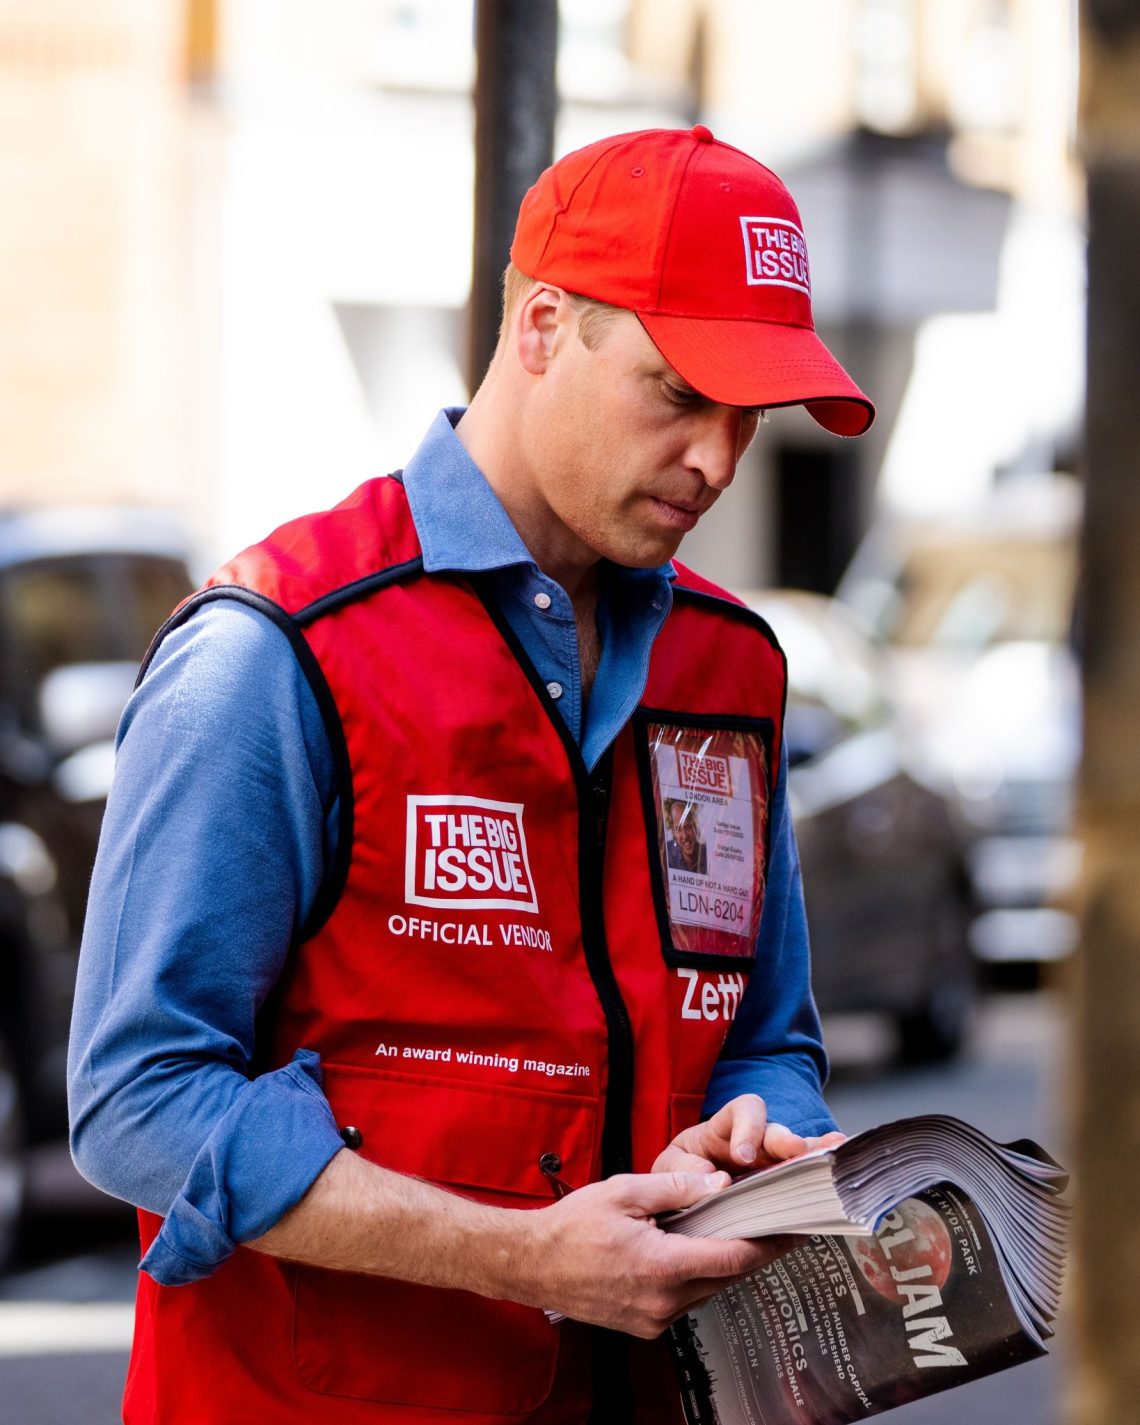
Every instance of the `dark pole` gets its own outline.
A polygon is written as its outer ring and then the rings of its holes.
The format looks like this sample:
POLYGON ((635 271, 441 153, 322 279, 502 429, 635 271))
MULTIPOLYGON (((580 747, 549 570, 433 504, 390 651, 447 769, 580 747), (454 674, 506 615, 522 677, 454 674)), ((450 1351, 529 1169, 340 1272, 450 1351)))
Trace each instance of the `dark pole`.
POLYGON ((468 384, 472 393, 481 381, 496 345, 503 274, 520 202, 541 171, 552 162, 554 121, 557 105, 555 71, 558 23, 557 0, 476 0, 475 169, 474 242, 468 354, 468 384))

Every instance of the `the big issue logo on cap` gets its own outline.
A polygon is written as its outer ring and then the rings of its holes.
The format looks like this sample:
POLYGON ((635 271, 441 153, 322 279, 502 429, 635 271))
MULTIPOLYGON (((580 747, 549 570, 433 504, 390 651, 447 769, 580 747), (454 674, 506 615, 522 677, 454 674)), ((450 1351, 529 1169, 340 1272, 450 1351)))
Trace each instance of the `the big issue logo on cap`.
POLYGON ((747 268, 747 281, 750 286, 781 286, 793 288, 810 298, 811 290, 807 248, 802 230, 791 220, 773 217, 742 217, 740 221, 744 239, 747 268))

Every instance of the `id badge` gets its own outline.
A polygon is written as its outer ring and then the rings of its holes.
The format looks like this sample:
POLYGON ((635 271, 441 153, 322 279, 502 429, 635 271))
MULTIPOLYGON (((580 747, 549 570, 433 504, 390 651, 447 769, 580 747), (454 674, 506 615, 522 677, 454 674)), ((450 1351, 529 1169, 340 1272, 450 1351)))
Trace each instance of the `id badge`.
POLYGON ((666 958, 676 963, 712 965, 719 961, 751 964, 762 909, 766 868, 772 727, 768 720, 717 721, 665 714, 649 716, 643 724, 643 754, 655 887, 666 958))

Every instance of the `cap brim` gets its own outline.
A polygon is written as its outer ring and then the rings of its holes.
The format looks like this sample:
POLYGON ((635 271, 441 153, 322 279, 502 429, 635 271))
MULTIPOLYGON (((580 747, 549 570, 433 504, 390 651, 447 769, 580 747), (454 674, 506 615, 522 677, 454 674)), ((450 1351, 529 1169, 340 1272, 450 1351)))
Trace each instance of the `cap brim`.
POLYGON ((875 407, 810 328, 747 320, 682 317, 636 313, 661 354, 686 382, 709 399, 727 405, 772 407, 803 404, 820 425, 839 436, 863 435, 875 418, 875 407))

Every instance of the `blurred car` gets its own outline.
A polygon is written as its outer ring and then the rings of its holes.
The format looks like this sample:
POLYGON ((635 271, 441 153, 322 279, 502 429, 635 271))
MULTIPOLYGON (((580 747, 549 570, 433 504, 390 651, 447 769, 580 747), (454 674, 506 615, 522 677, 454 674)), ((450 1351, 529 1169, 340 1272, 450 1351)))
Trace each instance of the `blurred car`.
POLYGON ((943 798, 910 777, 903 761, 895 712, 886 698, 880 652, 853 612, 834 600, 795 590, 749 596, 748 601, 774 628, 788 659, 789 689, 785 736, 789 759, 789 798, 799 841, 812 950, 813 986, 823 1012, 878 1011, 891 1015, 898 1028, 901 1055, 910 1062, 933 1061, 954 1055, 967 1033, 976 994, 975 969, 966 936, 972 909, 960 840, 943 798))
POLYGON ((66 1133, 65 1066, 70 1011, 88 884, 113 765, 115 729, 151 634, 192 587, 184 537, 173 520, 147 511, 100 509, 0 513, 0 1263, 8 1253, 23 1200, 27 1149, 66 1133))
POLYGON ((888 649, 892 691, 901 709, 909 765, 916 776, 949 799, 970 846, 967 859, 980 912, 970 931, 974 951, 986 962, 1044 962, 1066 956, 1077 943, 1076 919, 1068 906, 1080 867, 1080 848, 1072 832, 1073 791, 1081 750, 1078 671, 1072 641, 1080 499, 1075 481, 1044 476, 1007 481, 978 509, 938 522, 883 519, 873 527, 840 585, 839 597, 868 621, 888 649))

